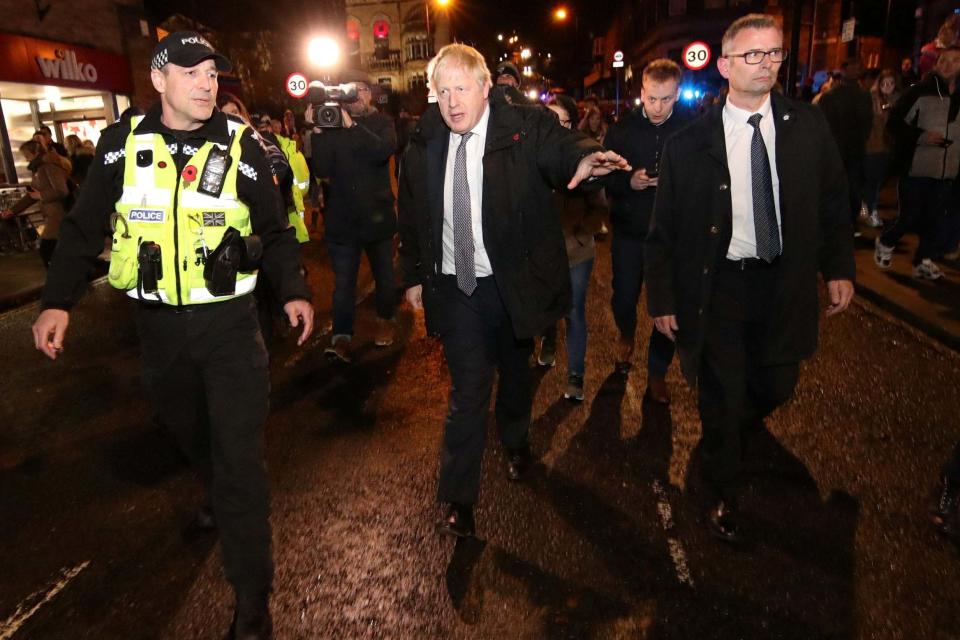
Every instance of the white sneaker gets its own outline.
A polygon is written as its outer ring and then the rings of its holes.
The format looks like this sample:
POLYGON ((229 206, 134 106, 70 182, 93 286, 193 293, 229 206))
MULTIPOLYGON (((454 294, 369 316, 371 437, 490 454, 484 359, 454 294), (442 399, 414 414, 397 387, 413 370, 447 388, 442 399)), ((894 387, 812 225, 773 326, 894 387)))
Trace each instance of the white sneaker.
POLYGON ((894 249, 894 247, 888 247, 882 243, 878 235, 875 241, 875 247, 874 260, 876 265, 881 269, 888 270, 891 266, 894 249))
POLYGON ((921 263, 913 267, 913 277, 916 278, 931 280, 935 281, 943 278, 943 273, 936 264, 929 259, 923 259, 921 263))
POLYGON ((879 228, 883 227, 883 221, 879 215, 878 211, 875 209, 870 212, 870 213, 866 220, 867 226, 874 228, 879 228))

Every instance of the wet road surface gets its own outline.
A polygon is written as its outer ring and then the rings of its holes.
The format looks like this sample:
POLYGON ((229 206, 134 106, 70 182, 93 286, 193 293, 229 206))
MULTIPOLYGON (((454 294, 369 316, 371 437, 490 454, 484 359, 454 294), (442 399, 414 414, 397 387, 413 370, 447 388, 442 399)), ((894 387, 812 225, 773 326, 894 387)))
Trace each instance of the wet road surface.
MULTIPOLYGON (((795 399, 777 412, 747 446, 748 489, 742 505, 753 544, 740 551, 720 546, 705 533, 695 398, 671 367, 672 406, 643 403, 646 373, 640 365, 626 378, 614 373, 608 245, 602 242, 588 302, 589 342, 585 402, 578 406, 561 399, 566 376, 562 336, 557 367, 537 370, 532 445, 539 462, 525 483, 509 484, 495 426, 490 424, 476 539, 455 543, 435 536, 435 481, 448 382, 439 344, 424 335, 422 320, 402 310, 400 339, 391 348, 374 348, 372 300, 359 305, 356 363, 339 367, 323 358, 324 336, 298 351, 283 336, 274 344, 272 405, 267 434, 276 574, 272 607, 277 638, 846 638, 935 639, 960 637, 960 550, 933 533, 924 516, 937 470, 960 432, 960 357, 866 304, 824 322, 817 358, 805 364, 795 399)), ((0 638, 220 638, 228 625, 233 603, 220 566, 216 536, 184 533, 201 493, 168 435, 154 426, 140 386, 137 342, 127 301, 101 286, 72 313, 66 353, 54 364, 32 349, 28 328, 37 310, 29 307, 0 317, 3 363, 0 423, 0 638)), ((307 258, 322 326, 329 315, 330 278, 322 251, 312 242, 307 258)))

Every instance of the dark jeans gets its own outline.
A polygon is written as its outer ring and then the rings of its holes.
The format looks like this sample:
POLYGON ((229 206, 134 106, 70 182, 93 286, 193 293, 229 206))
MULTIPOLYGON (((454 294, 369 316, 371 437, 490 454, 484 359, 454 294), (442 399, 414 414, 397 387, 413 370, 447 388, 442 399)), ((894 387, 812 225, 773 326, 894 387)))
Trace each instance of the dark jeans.
POLYGON ((532 349, 532 340, 516 338, 493 276, 478 278, 476 290, 468 297, 458 289, 454 275, 440 278, 439 297, 442 318, 440 332, 451 380, 449 407, 444 429, 438 489, 438 502, 474 504, 478 499, 489 402, 495 375, 499 374, 495 414, 503 446, 509 451, 527 446, 532 407, 531 383, 528 362, 532 349))
MULTIPOLYGON (((642 288, 644 276, 644 240, 620 233, 614 227, 611 244, 613 279, 612 285, 613 291, 611 303, 615 322, 622 337, 632 341, 635 334, 637 322, 637 308, 642 288)), ((674 343, 654 328, 649 341, 647 367, 650 375, 661 377, 665 376, 674 355, 674 343)))
MULTIPOLYGON (((567 375, 584 376, 588 333, 585 312, 585 304, 594 262, 593 258, 570 267, 570 273, 572 289, 572 304, 566 318, 567 375)), ((557 328, 554 324, 544 332, 544 338, 549 342, 556 344, 557 328)))
POLYGON ((734 270, 726 259, 716 272, 698 375, 698 405, 703 428, 703 450, 707 480, 722 495, 734 489, 740 477, 743 430, 751 428, 791 397, 798 378, 799 364, 795 362, 775 365, 761 364, 762 348, 767 330, 771 330, 767 320, 769 305, 776 279, 777 266, 751 271, 734 270))
POLYGON ((263 429, 268 411, 269 380, 267 354, 258 326, 255 303, 250 295, 219 303, 197 305, 182 313, 171 307, 137 307, 136 319, 142 347, 144 384, 155 404, 159 421, 171 431, 207 486, 218 525, 226 576, 239 597, 259 597, 270 589, 273 571, 270 548, 269 503, 267 478, 264 463, 263 429))
POLYGON ((923 259, 932 258, 942 251, 944 239, 940 237, 950 201, 953 180, 939 180, 931 178, 902 177, 899 183, 900 214, 894 225, 884 232, 880 238, 881 243, 892 248, 907 232, 916 232, 919 237, 919 244, 912 263, 917 266, 923 259))
POLYGON ((366 252, 376 287, 376 309, 378 317, 391 320, 394 316, 397 299, 396 284, 394 279, 393 258, 393 237, 381 241, 365 244, 358 242, 343 243, 327 239, 328 252, 335 277, 335 286, 333 296, 333 335, 352 335, 355 314, 356 286, 362 252, 366 252))
POLYGON ((844 159, 844 164, 848 187, 849 204, 852 222, 856 226, 861 210, 861 196, 864 180, 864 156, 857 156, 844 159))
POLYGON ((891 154, 887 152, 880 153, 868 153, 864 159, 864 179, 862 193, 863 200, 869 213, 878 208, 880 192, 889 173, 891 154))

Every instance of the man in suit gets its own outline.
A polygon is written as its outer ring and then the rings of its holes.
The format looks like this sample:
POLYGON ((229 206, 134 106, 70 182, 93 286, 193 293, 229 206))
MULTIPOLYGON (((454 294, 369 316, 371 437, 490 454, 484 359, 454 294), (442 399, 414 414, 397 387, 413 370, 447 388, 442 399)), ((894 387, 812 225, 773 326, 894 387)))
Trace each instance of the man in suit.
POLYGON ((801 361, 816 351, 818 316, 817 272, 826 280, 829 299, 826 316, 842 312, 852 299, 855 268, 843 165, 826 120, 817 109, 770 92, 786 55, 781 29, 770 15, 749 14, 735 21, 725 33, 717 69, 729 82, 728 99, 669 140, 663 154, 653 221, 647 241, 648 308, 658 330, 677 342, 682 369, 689 382, 697 386, 707 485, 715 491, 708 516, 709 530, 719 539, 733 543, 743 540, 736 516, 743 434, 762 425, 763 418, 792 396, 801 361))
POLYGON ((511 105, 497 92, 491 92, 490 73, 481 54, 471 47, 454 43, 441 49, 427 68, 431 91, 438 103, 427 110, 412 135, 402 163, 398 205, 401 242, 400 263, 407 300, 416 309, 424 309, 428 332, 440 335, 451 377, 450 399, 442 446, 438 501, 450 506, 438 526, 438 533, 460 537, 474 535, 473 507, 478 498, 487 411, 495 373, 500 373, 495 413, 503 444, 508 454, 508 478, 519 481, 530 462, 528 435, 532 404, 528 364, 533 338, 566 314, 572 300, 564 235, 552 203, 552 188, 572 188, 615 170, 629 168, 626 161, 578 133, 563 128, 552 113, 542 107, 511 105))

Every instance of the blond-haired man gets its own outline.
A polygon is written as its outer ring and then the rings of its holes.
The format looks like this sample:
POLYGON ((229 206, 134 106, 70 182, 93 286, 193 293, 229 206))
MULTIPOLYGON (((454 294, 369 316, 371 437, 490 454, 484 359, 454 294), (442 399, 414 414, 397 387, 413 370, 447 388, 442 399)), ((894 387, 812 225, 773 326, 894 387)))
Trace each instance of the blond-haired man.
POLYGON ((409 304, 425 311, 428 330, 442 339, 452 384, 442 448, 438 501, 449 506, 437 529, 442 535, 469 536, 474 534, 473 507, 478 498, 487 411, 495 374, 500 374, 495 413, 509 463, 508 478, 519 481, 531 461, 528 439, 532 397, 527 365, 533 337, 564 315, 572 302, 564 238, 551 199, 552 188, 570 188, 628 166, 624 160, 576 132, 563 128, 552 113, 541 107, 510 105, 491 89, 490 73, 481 54, 469 46, 454 44, 442 48, 430 65, 430 88, 438 103, 427 110, 413 134, 402 163, 399 200, 401 270, 409 304))

